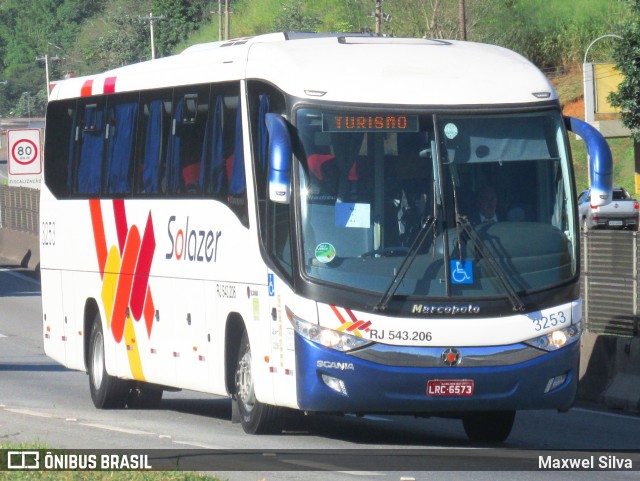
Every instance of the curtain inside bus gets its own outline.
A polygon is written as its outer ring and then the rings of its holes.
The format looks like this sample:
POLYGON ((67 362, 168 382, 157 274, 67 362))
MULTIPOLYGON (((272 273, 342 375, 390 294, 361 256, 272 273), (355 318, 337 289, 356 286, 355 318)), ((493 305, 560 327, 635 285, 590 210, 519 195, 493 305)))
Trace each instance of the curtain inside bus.
POLYGON ((144 146, 143 167, 143 178, 144 192, 149 193, 160 192, 160 160, 162 148, 162 118, 163 104, 162 100, 153 100, 149 106, 149 117, 146 129, 146 133, 144 146))
POLYGON ((95 104, 85 105, 83 130, 79 158, 77 176, 77 192, 81 194, 95 194, 100 193, 102 165, 102 160, 104 148, 104 111, 99 105, 95 104))
POLYGON ((211 142, 211 147, 208 153, 208 163, 207 161, 207 152, 203 150, 203 160, 200 181, 202 186, 207 185, 206 191, 211 194, 220 195, 223 191, 224 180, 225 176, 223 158, 223 134, 222 130, 223 120, 223 98, 219 94, 216 98, 212 118, 207 121, 211 124, 206 129, 206 140, 211 142), (208 182, 204 182, 208 171, 208 182))
POLYGON ((131 183, 130 168, 133 157, 134 147, 135 127, 137 112, 137 102, 116 104, 110 109, 109 142, 107 159, 105 192, 109 194, 124 194, 131 191, 131 183))

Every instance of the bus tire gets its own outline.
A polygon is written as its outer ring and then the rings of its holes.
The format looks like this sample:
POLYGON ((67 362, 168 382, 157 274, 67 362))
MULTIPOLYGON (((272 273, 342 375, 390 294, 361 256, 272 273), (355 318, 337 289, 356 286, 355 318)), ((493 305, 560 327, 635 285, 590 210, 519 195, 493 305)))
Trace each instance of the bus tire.
POLYGON ((155 409, 159 407, 164 391, 161 387, 144 382, 137 382, 135 386, 131 390, 128 396, 127 405, 128 408, 137 409, 155 409))
POLYGON ((282 422, 280 410, 279 408, 261 402, 256 399, 255 394, 253 380, 253 371, 251 350, 246 330, 242 337, 235 372, 235 397, 234 401, 237 405, 241 425, 244 431, 249 434, 276 434, 282 432, 282 422))
POLYGON ((129 391, 129 382, 110 375, 106 372, 105 360, 104 338, 100 316, 97 312, 90 335, 88 364, 90 389, 92 401, 97 409, 120 409, 125 407, 129 391))
POLYGON ((507 439, 511 432, 515 418, 515 411, 497 411, 495 412, 480 412, 467 415, 462 418, 463 425, 465 432, 470 440, 478 442, 500 443, 507 439))

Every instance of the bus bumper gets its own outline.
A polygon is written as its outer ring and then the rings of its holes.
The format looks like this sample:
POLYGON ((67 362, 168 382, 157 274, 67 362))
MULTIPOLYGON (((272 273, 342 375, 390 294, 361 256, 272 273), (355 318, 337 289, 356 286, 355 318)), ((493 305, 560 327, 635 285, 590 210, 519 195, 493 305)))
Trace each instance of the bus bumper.
MULTIPOLYGON (((393 366, 376 363, 318 345, 296 334, 297 395, 299 408, 307 411, 345 413, 390 413, 419 415, 479 411, 537 409, 549 409, 568 410, 573 404, 577 393, 580 343, 576 342, 556 351, 545 353, 533 359, 514 364, 477 367, 464 367, 464 356, 461 365, 453 367, 429 367, 393 366), (473 394, 464 396, 428 395, 427 384, 430 380, 441 381, 464 380, 467 385, 473 380, 473 394), (550 380, 566 374, 565 381, 552 389, 548 389, 550 380)), ((495 354, 496 347, 485 348, 495 354)), ((431 351, 435 348, 419 348, 431 351)), ((474 348, 476 352, 484 348, 474 348)))

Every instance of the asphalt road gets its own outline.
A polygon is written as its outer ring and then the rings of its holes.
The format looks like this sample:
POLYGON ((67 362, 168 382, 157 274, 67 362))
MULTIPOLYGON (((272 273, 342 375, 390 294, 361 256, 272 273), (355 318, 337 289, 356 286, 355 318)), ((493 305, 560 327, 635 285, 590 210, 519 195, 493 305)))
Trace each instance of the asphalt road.
POLYGON ((482 446, 468 441, 459 420, 425 419, 385 416, 360 418, 322 416, 293 418, 284 434, 271 436, 251 436, 244 434, 240 426, 231 422, 230 401, 214 396, 186 391, 166 394, 158 410, 96 410, 91 402, 87 374, 68 370, 44 356, 42 348, 40 286, 36 279, 26 277, 9 267, 0 268, 0 444, 36 443, 57 448, 194 450, 188 453, 221 453, 213 450, 230 450, 241 455, 256 451, 258 455, 238 457, 238 471, 230 471, 228 465, 205 459, 198 468, 232 481, 283 480, 325 480, 338 481, 367 479, 396 480, 514 479, 514 473, 502 469, 523 470, 530 466, 523 462, 540 452, 557 456, 609 455, 610 451, 620 458, 632 458, 633 470, 611 471, 567 471, 540 472, 534 469, 516 475, 523 481, 553 479, 572 480, 607 479, 636 480, 640 478, 640 417, 578 406, 566 414, 544 411, 519 412, 509 441, 499 446, 482 446), (295 457, 295 451, 308 449, 329 457, 295 457), (426 458, 434 469, 446 469, 437 473, 423 466, 426 458), (352 462, 353 455, 362 458, 364 465, 352 462), (287 471, 298 467, 302 470, 312 468, 320 471, 287 471))

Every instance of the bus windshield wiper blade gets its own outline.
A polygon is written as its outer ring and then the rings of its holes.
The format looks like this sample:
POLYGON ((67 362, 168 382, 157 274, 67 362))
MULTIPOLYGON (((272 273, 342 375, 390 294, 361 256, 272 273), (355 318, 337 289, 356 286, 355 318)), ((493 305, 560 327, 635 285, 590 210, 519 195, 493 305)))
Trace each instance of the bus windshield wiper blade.
POLYGON ((526 307, 511 284, 504 270, 496 260, 493 249, 482 240, 466 216, 456 214, 456 224, 461 227, 464 232, 471 241, 477 251, 486 262, 491 271, 493 272, 498 282, 502 287, 512 305, 514 311, 519 312, 523 311, 526 307))
POLYGON ((411 245, 406 255, 395 274, 392 280, 377 304, 374 308, 374 311, 383 311, 387 309, 388 304, 411 266, 421 247, 424 243, 427 237, 436 224, 436 219, 433 215, 423 218, 419 232, 411 245))

